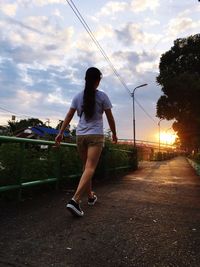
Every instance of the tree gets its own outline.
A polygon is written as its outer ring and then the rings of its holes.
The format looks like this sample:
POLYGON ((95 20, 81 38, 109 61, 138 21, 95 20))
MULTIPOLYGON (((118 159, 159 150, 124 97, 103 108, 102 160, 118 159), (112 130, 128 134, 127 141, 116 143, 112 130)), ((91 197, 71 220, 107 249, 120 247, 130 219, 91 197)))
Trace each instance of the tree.
POLYGON ((177 133, 183 145, 187 148, 198 149, 200 146, 200 107, 199 103, 200 95, 200 34, 196 34, 196 35, 185 38, 178 39, 174 41, 174 45, 171 49, 161 56, 159 68, 161 72, 157 78, 157 81, 162 87, 163 94, 157 102, 157 117, 169 120, 174 119, 173 128, 177 133))
POLYGON ((55 129, 60 130, 63 123, 63 120, 59 120, 59 122, 56 127, 55 129))
POLYGON ((70 132, 72 137, 76 137, 76 128, 78 128, 74 126, 72 130, 70 132))
MULTIPOLYGON (((69 126, 68 124, 65 130, 67 132, 74 136, 76 135, 74 134, 72 134, 73 132, 74 133, 75 130, 76 132, 76 128, 71 129, 73 130, 70 129, 71 127, 70 123, 69 126)), ((56 127, 57 130, 60 130, 64 121, 63 120, 59 120, 59 122, 56 127)))

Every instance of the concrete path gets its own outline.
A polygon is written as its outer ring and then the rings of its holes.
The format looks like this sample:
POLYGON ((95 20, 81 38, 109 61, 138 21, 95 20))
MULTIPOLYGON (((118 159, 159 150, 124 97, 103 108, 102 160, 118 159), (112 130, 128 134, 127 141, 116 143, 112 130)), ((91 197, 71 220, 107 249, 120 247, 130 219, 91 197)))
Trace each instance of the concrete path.
POLYGON ((182 267, 186 266, 195 267, 200 267, 200 180, 185 158, 179 157, 173 160, 162 162, 146 162, 141 164, 139 170, 128 174, 122 178, 116 178, 95 184, 99 202, 93 207, 88 207, 85 198, 81 204, 86 216, 80 219, 72 217, 65 209, 66 200, 71 197, 72 192, 62 192, 56 193, 52 191, 21 203, 19 207, 1 207, 0 224, 0 267, 7 267, 12 266, 21 267, 25 266, 36 267, 121 267, 126 266, 151 267, 156 266, 160 267, 177 266, 182 267))

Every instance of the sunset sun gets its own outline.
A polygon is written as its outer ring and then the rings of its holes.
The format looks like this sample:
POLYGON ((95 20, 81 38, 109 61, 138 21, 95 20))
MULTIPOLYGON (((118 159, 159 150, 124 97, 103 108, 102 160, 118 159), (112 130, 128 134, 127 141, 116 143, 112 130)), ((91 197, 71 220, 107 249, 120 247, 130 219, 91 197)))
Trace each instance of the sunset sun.
POLYGON ((176 137, 176 135, 171 133, 161 132, 160 135, 160 142, 164 144, 172 145, 175 141, 176 137))

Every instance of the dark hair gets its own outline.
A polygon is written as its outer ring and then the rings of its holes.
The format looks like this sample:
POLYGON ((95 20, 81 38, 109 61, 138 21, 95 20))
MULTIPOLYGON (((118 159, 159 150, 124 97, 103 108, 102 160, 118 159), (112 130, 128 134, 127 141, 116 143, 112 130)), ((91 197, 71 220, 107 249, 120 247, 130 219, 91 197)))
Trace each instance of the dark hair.
POLYGON ((93 116, 95 108, 95 96, 96 90, 95 84, 96 82, 101 80, 102 74, 97 68, 93 67, 92 67, 88 69, 87 69, 85 77, 85 86, 83 100, 83 111, 86 117, 86 119, 90 119, 93 116))

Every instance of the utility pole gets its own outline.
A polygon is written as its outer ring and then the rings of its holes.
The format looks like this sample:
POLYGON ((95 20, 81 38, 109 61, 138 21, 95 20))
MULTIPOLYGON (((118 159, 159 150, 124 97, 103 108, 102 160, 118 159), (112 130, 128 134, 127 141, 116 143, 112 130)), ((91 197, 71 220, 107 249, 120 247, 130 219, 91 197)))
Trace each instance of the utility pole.
POLYGON ((134 149, 136 146, 136 140, 135 125, 135 95, 134 97, 135 93, 135 90, 138 88, 145 86, 147 86, 147 84, 144 84, 140 85, 134 88, 132 94, 131 92, 131 96, 133 101, 133 139, 134 149))
POLYGON ((158 123, 159 131, 159 153, 160 151, 160 122, 164 119, 160 119, 158 123))

